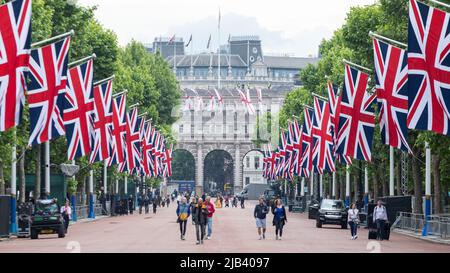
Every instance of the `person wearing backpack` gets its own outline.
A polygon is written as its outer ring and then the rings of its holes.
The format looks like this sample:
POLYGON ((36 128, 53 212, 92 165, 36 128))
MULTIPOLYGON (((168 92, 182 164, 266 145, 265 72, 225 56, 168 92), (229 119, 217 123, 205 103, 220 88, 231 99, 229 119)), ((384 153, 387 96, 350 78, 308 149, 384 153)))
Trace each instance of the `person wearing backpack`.
POLYGON ((188 219, 191 213, 191 208, 190 204, 187 203, 187 199, 184 197, 182 197, 180 202, 177 207, 176 213, 178 217, 177 222, 179 223, 180 227, 181 240, 185 240, 186 228, 188 219))

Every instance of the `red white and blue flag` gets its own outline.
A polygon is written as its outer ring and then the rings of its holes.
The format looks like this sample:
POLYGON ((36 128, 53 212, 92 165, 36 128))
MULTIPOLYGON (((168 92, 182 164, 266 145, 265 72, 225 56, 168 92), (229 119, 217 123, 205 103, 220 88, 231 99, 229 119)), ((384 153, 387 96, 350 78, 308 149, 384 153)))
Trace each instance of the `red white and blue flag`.
POLYGON ((330 107, 328 102, 323 101, 316 97, 314 97, 314 115, 312 135, 313 135, 313 143, 312 156, 313 164, 318 172, 322 174, 324 171, 335 172, 333 150, 334 143, 333 138, 333 127, 331 122, 330 113, 330 107))
POLYGON ((114 98, 113 99, 113 107, 112 130, 111 151, 111 155, 108 161, 108 166, 116 165, 121 163, 125 161, 125 153, 126 149, 125 145, 126 139, 127 120, 126 111, 126 94, 121 94, 114 98))
POLYGON ((406 51, 377 39, 373 39, 374 57, 376 88, 378 105, 380 110, 379 119, 382 142, 387 145, 406 151, 411 151, 407 139, 407 124, 408 102, 408 71, 406 51))
POLYGON ((164 147, 164 151, 163 164, 164 168, 163 175, 165 177, 171 177, 172 175, 172 164, 171 166, 172 159, 173 145, 171 145, 170 149, 168 149, 164 147))
POLYGON ((151 123, 152 122, 146 122, 144 128, 143 136, 141 144, 141 154, 143 171, 147 177, 153 177, 154 173, 152 169, 153 167, 152 157, 151 152, 152 145, 151 141, 152 139, 152 135, 154 132, 154 128, 152 128, 151 123))
POLYGON ((313 173, 312 155, 313 139, 312 132, 313 128, 314 110, 309 108, 304 107, 304 117, 303 132, 301 136, 302 146, 302 157, 301 155, 302 168, 306 169, 309 173, 313 173))
POLYGON ((145 121, 145 115, 139 115, 137 119, 137 129, 139 133, 139 140, 137 143, 138 145, 136 149, 136 153, 137 153, 139 157, 136 165, 132 172, 132 173, 137 175, 140 176, 145 176, 142 155, 142 143, 144 139, 145 121))
POLYGON ((31 43, 31 28, 32 0, 16 0, 0 6, 0 131, 5 131, 20 124, 25 98, 26 82, 24 73, 28 71, 31 43))
POLYGON ((105 82, 98 85, 94 86, 94 132, 95 130, 94 143, 90 157, 90 163, 106 160, 111 156, 112 128, 113 108, 112 103, 113 81, 109 80, 105 82))
POLYGON ((366 91, 369 78, 368 74, 362 72, 346 64, 345 69, 345 78, 341 104, 339 125, 338 138, 338 146, 336 152, 360 160, 371 161, 371 152, 373 137, 375 122, 375 116, 373 106, 376 97, 376 93, 370 94, 366 91))
POLYGON ((127 164, 127 170, 131 175, 134 171, 135 167, 139 167, 140 155, 140 135, 138 119, 138 111, 137 107, 132 108, 127 115, 126 138, 126 150, 125 152, 127 164))
POLYGON ((63 114, 65 102, 65 96, 67 85, 68 52, 70 45, 70 36, 59 41, 43 47, 32 50, 29 65, 28 81, 27 86, 28 91, 27 98, 29 104, 30 114, 30 132, 29 145, 33 145, 43 143, 65 134, 65 130, 63 118, 63 114))
POLYGON ((333 85, 331 81, 327 82, 328 95, 330 107, 330 113, 331 123, 333 127, 333 154, 340 162, 348 165, 353 163, 351 157, 336 153, 337 146, 338 142, 339 120, 341 104, 341 97, 338 93, 338 89, 333 85))
POLYGON ((94 141, 94 105, 93 82, 93 59, 70 69, 68 75, 67 91, 65 95, 65 108, 63 114, 64 125, 66 130, 67 149, 68 160, 72 160, 89 154, 94 141))
POLYGON ((445 135, 450 135, 449 127, 450 119, 450 94, 449 90, 450 86, 450 35, 449 31, 450 23, 450 14, 438 9, 429 6, 415 0, 410 0, 409 5, 408 54, 408 113, 407 120, 408 128, 421 130, 432 131, 445 135))

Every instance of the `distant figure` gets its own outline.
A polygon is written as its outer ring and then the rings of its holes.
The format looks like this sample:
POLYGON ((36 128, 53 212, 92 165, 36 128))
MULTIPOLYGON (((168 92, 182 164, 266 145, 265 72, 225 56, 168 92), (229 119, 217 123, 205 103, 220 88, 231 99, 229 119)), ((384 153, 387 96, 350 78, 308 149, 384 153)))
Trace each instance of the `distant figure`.
POLYGON ((142 195, 139 195, 138 198, 139 213, 139 214, 143 214, 142 213, 143 202, 142 195))
POLYGON ((145 214, 148 214, 149 212, 149 202, 150 202, 149 198, 147 194, 145 194, 144 200, 145 214))
MULTIPOLYGON (((195 197, 191 197, 190 205, 190 209, 193 214, 194 209, 197 204, 197 198, 195 197)), ((192 220, 192 224, 195 225, 195 223, 193 219, 192 220)))
POLYGON ((62 208, 61 206, 60 212, 62 215, 64 220, 65 232, 66 233, 67 233, 70 220, 72 217, 72 210, 70 206, 69 200, 66 200, 65 204, 62 208))
POLYGON ((168 208, 170 204, 170 200, 171 201, 169 196, 167 195, 166 200, 167 206, 168 208))
POLYGON ((240 197, 240 204, 242 209, 246 208, 245 207, 244 202, 245 204, 245 199, 242 195, 242 197, 240 197))
POLYGON ((155 196, 153 196, 151 202, 152 200, 153 214, 156 214, 158 203, 158 198, 155 196))
POLYGON ((386 207, 382 205, 382 201, 378 199, 377 205, 374 209, 373 214, 373 222, 376 223, 377 229, 377 240, 381 240, 381 242, 384 238, 384 234, 385 224, 387 220, 388 220, 386 207))
POLYGON ((269 210, 268 206, 265 203, 263 198, 259 198, 259 204, 256 205, 254 211, 254 216, 256 221, 256 225, 258 232, 259 236, 259 240, 264 239, 265 239, 266 225, 266 215, 268 214, 269 210))
POLYGON ((199 198, 197 203, 194 208, 194 211, 192 212, 193 216, 193 220, 195 224, 196 228, 196 234, 197 240, 196 244, 199 245, 199 244, 203 244, 203 240, 205 235, 205 229, 208 215, 208 211, 203 202, 203 198, 199 198))
POLYGON ((273 224, 276 228, 276 240, 282 240, 283 228, 287 220, 285 208, 282 204, 282 203, 281 199, 277 199, 274 204, 274 206, 272 210, 272 212, 274 216, 273 220, 273 224))
POLYGON ((205 205, 208 211, 207 220, 208 231, 206 239, 209 240, 211 239, 212 233, 213 215, 215 212, 215 210, 213 202, 211 202, 211 197, 209 196, 206 197, 205 205))
POLYGON ((358 238, 357 232, 359 221, 359 211, 356 207, 356 203, 352 203, 348 211, 348 223, 350 227, 351 231, 351 239, 354 240, 358 238))
POLYGON ((232 205, 232 207, 237 207, 237 203, 238 199, 237 201, 237 196, 233 196, 232 205))
POLYGON ((190 204, 187 203, 187 199, 185 197, 181 198, 180 202, 177 207, 176 213, 178 217, 177 222, 179 223, 180 227, 180 232, 181 240, 185 240, 186 228, 187 222, 189 217, 191 213, 191 209, 190 204))
POLYGON ((132 195, 129 195, 128 202, 128 204, 129 214, 133 214, 133 205, 134 201, 132 195))
POLYGON ((227 194, 225 197, 225 207, 229 207, 229 197, 227 194))

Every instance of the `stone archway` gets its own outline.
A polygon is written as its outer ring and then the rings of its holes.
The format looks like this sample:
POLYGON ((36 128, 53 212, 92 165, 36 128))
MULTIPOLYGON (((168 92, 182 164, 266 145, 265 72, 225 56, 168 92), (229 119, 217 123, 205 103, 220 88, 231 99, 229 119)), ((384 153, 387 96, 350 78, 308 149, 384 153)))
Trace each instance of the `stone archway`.
POLYGON ((213 193, 232 194, 234 193, 234 165, 235 163, 230 153, 224 150, 213 150, 205 155, 204 164, 204 178, 203 191, 211 194, 213 193))

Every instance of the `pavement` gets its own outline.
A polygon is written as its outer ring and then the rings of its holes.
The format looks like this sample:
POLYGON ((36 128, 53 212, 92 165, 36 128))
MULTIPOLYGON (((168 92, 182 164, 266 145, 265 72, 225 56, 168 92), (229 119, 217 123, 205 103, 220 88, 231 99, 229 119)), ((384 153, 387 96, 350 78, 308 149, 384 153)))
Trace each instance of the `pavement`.
POLYGON ((375 241, 367 239, 368 235, 367 230, 363 228, 359 228, 359 238, 355 240, 350 240, 350 230, 343 230, 336 226, 325 226, 321 229, 315 228, 315 221, 307 219, 307 214, 293 213, 288 213, 287 217, 288 221, 284 229, 283 240, 279 241, 275 240, 275 231, 272 225, 272 214, 267 215, 268 228, 265 240, 259 240, 256 230, 255 221, 252 215, 254 206, 257 202, 247 201, 245 209, 237 208, 220 208, 215 211, 213 226, 213 235, 211 240, 206 240, 203 245, 195 245, 195 228, 189 219, 187 227, 186 241, 180 241, 179 226, 176 222, 176 205, 171 204, 169 208, 158 208, 157 214, 137 214, 122 216, 100 218, 95 221, 85 221, 72 224, 66 237, 60 239, 55 235, 40 235, 38 240, 18 238, 0 242, 0 253, 30 252, 34 253, 53 252, 138 252, 181 253, 185 252, 192 253, 224 253, 309 252, 343 253, 352 252, 383 252, 406 253, 441 252, 450 253, 450 246, 430 242, 393 232, 389 241, 375 241))

